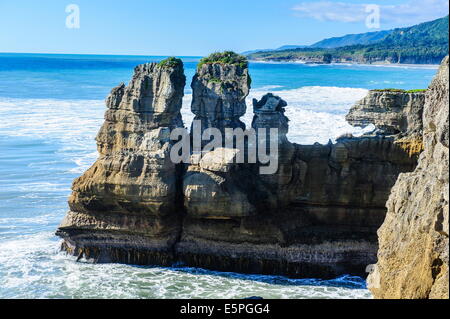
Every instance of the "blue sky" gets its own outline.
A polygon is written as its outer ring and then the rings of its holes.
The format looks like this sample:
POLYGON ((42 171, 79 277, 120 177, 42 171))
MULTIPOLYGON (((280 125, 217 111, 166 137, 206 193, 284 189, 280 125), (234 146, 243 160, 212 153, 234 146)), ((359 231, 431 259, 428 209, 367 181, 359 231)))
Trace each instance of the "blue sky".
POLYGON ((311 44, 324 38, 352 33, 359 33, 377 30, 367 28, 365 24, 365 4, 378 4, 381 9, 381 29, 390 29, 396 27, 407 26, 445 16, 448 12, 448 0, 376 0, 360 1, 348 0, 330 1, 283 0, 75 0, 0 0, 0 52, 67 53, 92 54, 182 55, 204 55, 214 51, 229 49, 239 52, 255 49, 274 48, 288 44, 311 44), (70 4, 77 4, 80 10, 80 29, 70 29, 66 28, 66 7, 70 4))

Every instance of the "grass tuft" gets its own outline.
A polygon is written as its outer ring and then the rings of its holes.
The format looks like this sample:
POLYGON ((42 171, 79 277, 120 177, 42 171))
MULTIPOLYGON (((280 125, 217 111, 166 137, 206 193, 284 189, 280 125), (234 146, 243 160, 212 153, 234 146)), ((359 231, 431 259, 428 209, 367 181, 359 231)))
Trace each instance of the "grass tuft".
POLYGON ((242 68, 247 68, 248 66, 248 62, 247 57, 238 54, 232 51, 225 51, 223 52, 216 52, 211 54, 207 57, 202 58, 198 64, 197 67, 199 69, 205 64, 212 64, 216 63, 220 64, 237 65, 241 67, 242 68))
POLYGON ((174 57, 169 57, 159 62, 158 65, 161 68, 174 68, 180 65, 184 65, 183 64, 182 60, 174 57))

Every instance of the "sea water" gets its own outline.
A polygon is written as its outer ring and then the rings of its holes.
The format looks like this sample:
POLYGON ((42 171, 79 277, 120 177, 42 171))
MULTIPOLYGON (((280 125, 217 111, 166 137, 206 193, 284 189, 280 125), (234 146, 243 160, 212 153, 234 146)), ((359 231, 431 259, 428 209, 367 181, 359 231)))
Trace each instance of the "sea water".
MULTIPOLYGON (((95 161, 97 154, 94 138, 102 123, 105 109, 104 100, 111 88, 130 79, 135 65, 142 63, 161 60, 165 57, 13 54, 0 54, 0 298, 242 298, 253 296, 268 298, 372 298, 362 278, 346 275, 333 280, 307 279, 289 279, 284 277, 215 272, 192 268, 139 267, 130 265, 111 264, 97 265, 78 261, 59 251, 60 239, 53 234, 68 209, 67 201, 72 181, 81 174, 95 161)), ((325 143, 344 133, 362 134, 365 130, 351 127, 344 118, 352 104, 366 95, 368 89, 381 88, 419 89, 427 87, 436 71, 436 66, 403 66, 397 67, 357 65, 307 65, 295 63, 250 63, 252 89, 247 101, 248 109, 243 119, 249 126, 252 116, 252 100, 272 91, 288 102, 286 113, 290 120, 289 139, 293 142, 306 144, 325 143)), ((183 57, 187 80, 182 112, 186 127, 193 117, 189 109, 191 97, 190 83, 199 57, 183 57)))

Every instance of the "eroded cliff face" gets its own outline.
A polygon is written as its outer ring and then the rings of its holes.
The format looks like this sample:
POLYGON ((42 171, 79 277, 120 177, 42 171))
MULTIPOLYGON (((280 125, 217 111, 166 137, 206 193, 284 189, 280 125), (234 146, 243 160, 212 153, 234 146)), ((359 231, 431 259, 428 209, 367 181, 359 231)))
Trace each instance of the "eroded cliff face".
POLYGON ((378 262, 368 281, 370 289, 376 298, 449 298, 448 252, 449 248, 448 234, 449 216, 449 83, 449 60, 447 56, 442 64, 426 95, 426 101, 423 114, 423 136, 424 150, 420 157, 418 165, 414 172, 400 175, 390 195, 387 205, 388 211, 382 227, 378 230, 379 242, 378 262))
POLYGON ((411 156, 417 158, 423 150, 422 132, 423 128, 423 124, 422 119, 425 100, 425 91, 421 92, 407 92, 399 90, 371 90, 367 96, 353 106, 345 118, 352 126, 364 127, 372 123, 376 128, 375 133, 379 135, 391 135, 395 136, 395 143, 407 152, 411 156))
POLYGON ((56 233, 64 239, 63 248, 80 257, 92 258, 100 262, 115 261, 144 264, 151 263, 170 264, 172 260, 171 250, 179 235, 181 209, 178 202, 178 175, 176 166, 170 159, 170 149, 173 143, 169 138, 171 129, 182 125, 180 112, 185 82, 182 63, 172 67, 163 67, 154 63, 137 66, 128 86, 122 84, 113 89, 106 102, 108 108, 105 114, 105 121, 97 136, 97 143, 100 157, 89 170, 73 183, 73 192, 69 199, 70 210, 56 233))
POLYGON ((353 106, 347 115, 346 120, 353 126, 365 127, 369 124, 374 124, 380 133, 393 135, 403 133, 410 135, 416 134, 421 136, 423 127, 422 120, 423 108, 425 101, 425 92, 410 93, 406 92, 386 90, 371 90, 368 95, 353 106))
POLYGON ((195 116, 194 120, 197 120, 201 122, 202 131, 208 128, 217 128, 223 132, 225 128, 245 128, 245 124, 239 120, 246 112, 246 106, 245 99, 249 93, 250 85, 250 80, 248 72, 248 68, 237 65, 213 63, 205 63, 199 67, 194 77, 191 85, 193 93, 191 109, 195 116))
MULTIPOLYGON (((179 113, 184 84, 183 66, 167 67, 148 64, 137 67, 130 85, 114 88, 108 100, 105 122, 97 138, 100 157, 88 171, 74 182, 72 195, 69 200, 70 211, 56 234, 64 238, 63 249, 73 254, 100 262, 112 261, 148 265, 170 265, 174 263, 226 271, 329 278, 344 274, 365 275, 366 266, 376 262, 377 241, 376 232, 385 217, 385 204, 391 189, 400 173, 413 171, 418 161, 396 142, 399 137, 382 134, 357 138, 342 138, 335 144, 298 145, 287 141, 288 121, 284 113, 288 103, 270 93, 254 103, 253 129, 278 128, 278 134, 274 140, 279 153, 276 172, 272 174, 260 174, 260 169, 268 164, 236 162, 240 150, 223 147, 202 153, 200 159, 189 164, 173 164, 168 155, 173 145, 169 138, 170 130, 183 125, 179 113)), ((246 112, 244 100, 249 90, 248 70, 246 66, 220 63, 206 63, 198 69, 192 83, 193 95, 192 110, 204 128, 245 128, 239 118, 246 112)))

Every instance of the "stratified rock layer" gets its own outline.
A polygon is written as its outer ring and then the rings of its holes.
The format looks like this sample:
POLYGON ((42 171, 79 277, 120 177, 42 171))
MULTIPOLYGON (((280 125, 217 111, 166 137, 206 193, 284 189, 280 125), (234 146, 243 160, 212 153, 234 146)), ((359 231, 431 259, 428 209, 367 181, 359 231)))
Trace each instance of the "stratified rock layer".
MULTIPOLYGON (((278 152, 275 173, 262 175, 260 170, 269 164, 255 163, 237 163, 241 150, 223 147, 207 152, 191 154, 200 160, 188 164, 173 164, 169 157, 173 143, 169 138, 170 129, 182 126, 180 111, 185 80, 181 65, 165 67, 153 63, 137 67, 129 86, 121 85, 113 90, 107 101, 108 111, 97 139, 100 158, 82 177, 75 180, 69 201, 70 211, 59 228, 58 235, 64 238, 63 248, 73 254, 100 262, 121 262, 137 264, 170 265, 174 263, 227 271, 329 278, 345 274, 365 275, 366 266, 376 262, 377 241, 376 233, 386 214, 385 204, 391 189, 400 173, 414 170, 417 160, 396 142, 396 137, 383 135, 341 139, 335 144, 296 145, 287 141, 288 120, 284 113, 287 102, 269 93, 259 101, 254 101, 254 119, 251 127, 260 134, 268 134, 259 129, 277 128, 279 133, 271 141, 278 152)), ((245 101, 249 88, 248 68, 244 64, 206 63, 199 68, 192 82, 193 95, 192 110, 204 128, 245 128, 239 118, 246 112, 245 101)), ((245 156, 252 143, 246 142, 245 156)))
POLYGON ((394 144, 394 138, 368 137, 369 138, 341 140, 339 144, 305 146, 293 144, 294 152, 289 165, 280 163, 281 171, 273 175, 267 175, 267 179, 253 170, 244 167, 227 170, 196 168, 190 168, 184 180, 186 216, 183 222, 181 241, 176 244, 176 253, 180 261, 188 265, 228 271, 288 275, 298 277, 314 277, 331 278, 348 273, 364 276, 367 265, 376 262, 377 242, 376 231, 385 217, 385 202, 399 173, 414 170, 415 160, 394 144), (284 195, 286 199, 285 203, 280 200, 284 195))
POLYGON ((105 116, 105 121, 96 138, 100 157, 84 175, 74 181, 69 202, 70 211, 60 226, 57 234, 65 239, 64 248, 72 253, 99 261, 115 261, 135 263, 155 263, 169 264, 172 260, 170 251, 179 233, 181 208, 178 204, 178 178, 176 165, 170 160, 170 150, 172 143, 169 138, 171 129, 182 125, 180 112, 185 82, 182 63, 172 67, 163 67, 153 63, 138 66, 128 86, 123 84, 113 89, 107 100, 107 110, 105 116))
POLYGON ((387 90, 372 90, 368 95, 353 106, 345 118, 351 125, 363 127, 372 124, 384 134, 393 134, 404 133, 409 135, 414 134, 422 135, 422 120, 423 106, 425 102, 425 92, 410 93, 404 92, 399 92, 387 90))
POLYGON ((379 242, 378 262, 368 281, 370 289, 376 298, 449 298, 448 250, 449 250, 448 230, 449 220, 449 125, 449 61, 447 57, 443 62, 427 93, 423 117, 424 126, 423 133, 424 151, 420 157, 418 166, 414 172, 400 175, 394 187, 387 203, 388 212, 385 220, 378 232, 379 242))
POLYGON ((190 165, 183 179, 184 202, 186 213, 179 242, 174 246, 178 260, 188 265, 228 271, 275 274, 302 277, 316 276, 330 278, 347 273, 365 275, 366 266, 376 261, 377 242, 376 231, 384 219, 386 199, 400 172, 412 171, 417 161, 394 143, 394 137, 379 136, 340 140, 338 144, 304 146, 290 143, 285 137, 288 130, 288 120, 284 114, 286 102, 269 93, 259 101, 253 101, 255 115, 251 126, 257 131, 261 128, 277 128, 278 165, 275 173, 266 175, 259 172, 260 164, 238 164, 233 161, 237 155, 235 150, 219 149, 209 153, 196 165, 190 165))
POLYGON ((246 106, 245 99, 249 92, 250 86, 250 82, 248 72, 248 68, 239 65, 214 63, 205 63, 199 67, 194 77, 191 85, 193 92, 191 109, 195 116, 194 120, 201 120, 202 131, 208 128, 217 128, 223 132, 224 128, 234 128, 238 127, 245 128, 245 124, 238 119, 246 113, 246 106))
POLYGON ((422 119, 425 100, 425 91, 421 92, 408 92, 390 89, 392 90, 376 90, 370 91, 368 95, 354 105, 346 116, 346 120, 353 126, 364 127, 372 123, 376 127, 375 134, 382 135, 395 135, 395 143, 412 157, 417 158, 423 150, 422 132, 423 128, 423 123, 422 119))

